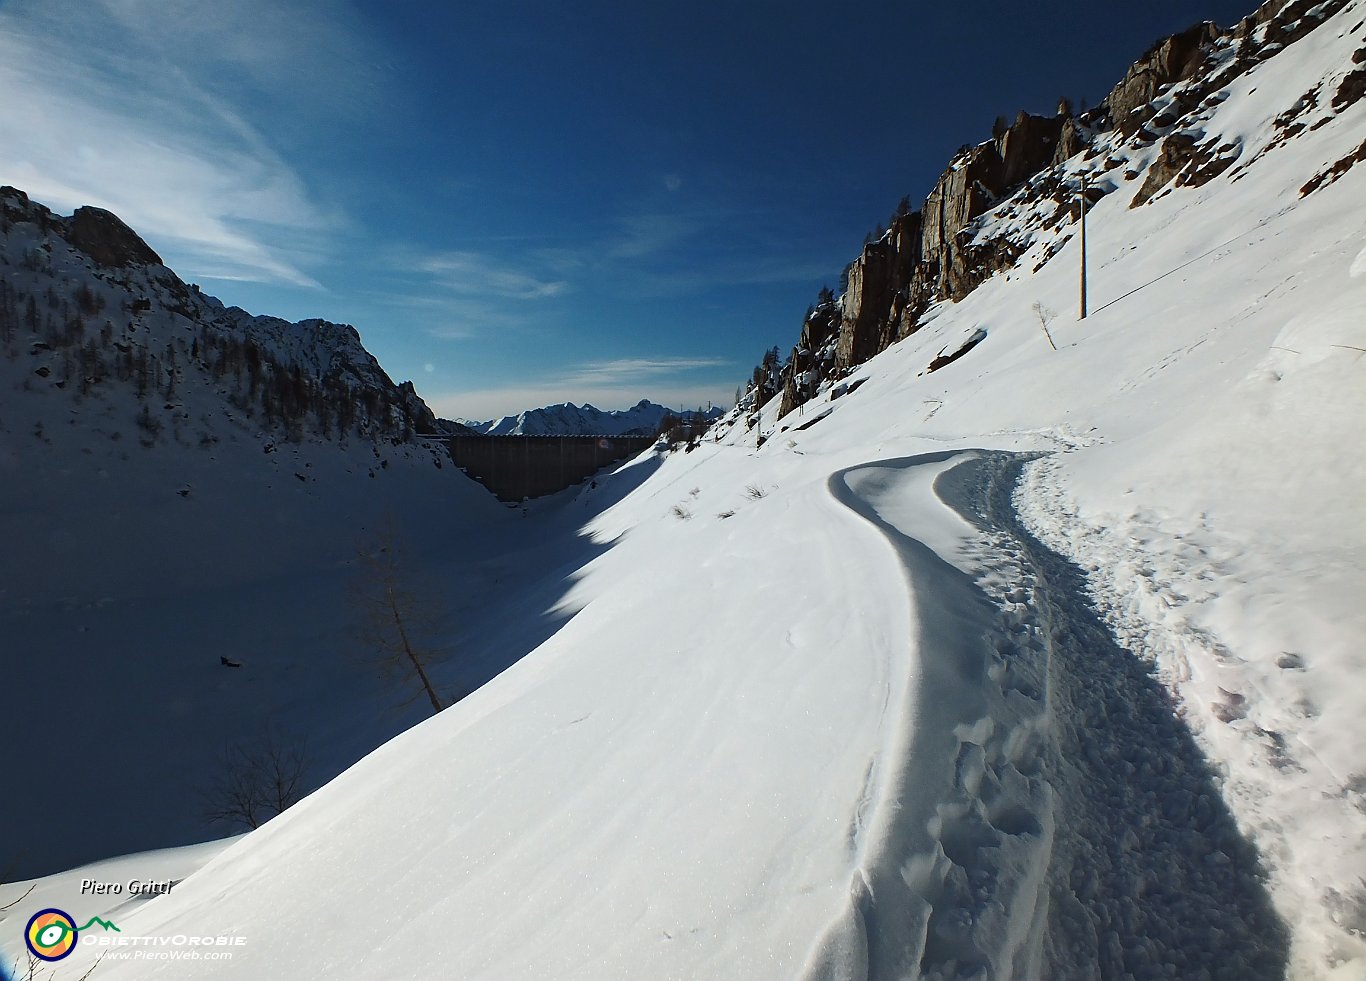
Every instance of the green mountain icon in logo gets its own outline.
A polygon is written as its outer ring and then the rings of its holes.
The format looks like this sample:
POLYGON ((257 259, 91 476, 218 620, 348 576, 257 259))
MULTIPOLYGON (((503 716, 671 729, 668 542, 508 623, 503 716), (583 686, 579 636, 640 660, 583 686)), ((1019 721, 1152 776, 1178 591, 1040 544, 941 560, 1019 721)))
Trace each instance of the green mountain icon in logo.
POLYGON ((90 919, 85 925, 79 928, 79 933, 89 929, 92 925, 97 924, 102 927, 107 931, 112 930, 115 932, 122 932, 112 921, 108 921, 96 916, 90 919))

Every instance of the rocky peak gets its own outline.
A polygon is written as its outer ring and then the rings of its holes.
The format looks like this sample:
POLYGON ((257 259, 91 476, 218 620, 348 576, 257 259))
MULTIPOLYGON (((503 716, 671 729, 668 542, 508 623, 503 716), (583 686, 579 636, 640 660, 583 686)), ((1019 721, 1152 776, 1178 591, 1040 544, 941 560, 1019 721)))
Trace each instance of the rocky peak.
POLYGON ((1085 137, 1081 127, 1075 118, 1068 116, 1062 120, 1053 158, 1050 165, 1055 167, 1083 150, 1085 146, 1085 137))
POLYGON ((396 386, 398 399, 408 426, 418 435, 436 435, 444 430, 432 411, 418 394, 412 381, 405 381, 396 386))
POLYGON ((5 185, 0 187, 0 214, 11 220, 16 220, 30 213, 32 206, 26 193, 11 186, 5 185))
POLYGON ((1192 77, 1203 63, 1213 42, 1221 35, 1218 28, 1213 22, 1202 22, 1157 43, 1128 70, 1123 78, 1106 97, 1102 104, 1108 108, 1115 127, 1126 137, 1138 133, 1153 115, 1153 103, 1161 87, 1192 77))
POLYGON ((61 217, 43 205, 32 201, 24 191, 10 186, 0 186, 0 214, 6 221, 35 223, 46 232, 54 232, 101 267, 118 268, 133 266, 163 266, 162 259, 133 230, 114 214, 104 209, 89 206, 78 208, 70 218, 61 217))
POLYGON ((1052 161, 1066 117, 1046 117, 1020 112, 1015 121, 996 141, 994 145, 1001 162, 997 186, 993 189, 997 194, 1020 184, 1052 161))
POLYGON ((89 256, 98 264, 105 267, 123 267, 133 265, 163 265, 162 260, 134 231, 115 215, 103 209, 88 206, 77 209, 70 220, 68 238, 72 245, 89 256))

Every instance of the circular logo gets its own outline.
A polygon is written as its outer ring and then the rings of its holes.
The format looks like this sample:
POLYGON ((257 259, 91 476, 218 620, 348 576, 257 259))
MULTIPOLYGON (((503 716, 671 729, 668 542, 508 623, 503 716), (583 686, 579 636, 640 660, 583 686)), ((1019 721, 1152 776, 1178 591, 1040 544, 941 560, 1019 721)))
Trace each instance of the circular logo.
POLYGON ((28 922, 25 932, 26 945, 31 953, 44 961, 55 961, 66 957, 75 948, 78 932, 73 920, 66 912, 52 907, 35 913, 28 922))

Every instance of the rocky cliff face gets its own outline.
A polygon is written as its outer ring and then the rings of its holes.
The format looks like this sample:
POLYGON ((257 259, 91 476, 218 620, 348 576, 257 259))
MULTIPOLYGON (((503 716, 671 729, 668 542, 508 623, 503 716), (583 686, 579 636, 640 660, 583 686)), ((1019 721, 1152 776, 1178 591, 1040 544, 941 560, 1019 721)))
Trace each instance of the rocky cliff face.
POLYGON ((862 362, 914 330, 927 305, 937 299, 958 299, 1015 257, 1007 250, 982 246, 963 237, 961 232, 1015 187, 1053 162, 1061 146, 1081 146, 1082 131, 1070 116, 1049 118, 1021 112, 1010 126, 995 139, 957 153, 918 211, 897 216, 885 236, 867 245, 849 270, 835 360, 837 367, 846 369, 862 362))
MULTIPOLYGON (((1092 177, 1085 196, 1092 203, 1119 186, 1107 176, 1122 166, 1120 156, 1141 158, 1149 170, 1130 206, 1137 207, 1177 188, 1199 186, 1241 164, 1241 145, 1206 134, 1199 126, 1204 112, 1220 98, 1219 91, 1251 67, 1309 33, 1350 0, 1271 0, 1228 31, 1206 21, 1160 41, 1138 60, 1096 108, 1077 117, 1064 110, 1052 118, 1022 112, 991 140, 958 151, 917 210, 895 216, 887 233, 866 245, 847 270, 847 289, 836 302, 818 307, 804 323, 801 338, 783 370, 781 414, 792 410, 833 380, 916 330, 931 303, 960 300, 993 275, 1016 264, 1039 230, 1053 230, 1075 220, 1081 191, 1060 178, 1062 164, 1082 154, 1092 177), (1012 218, 984 232, 987 212, 1012 218), (1156 143, 1158 152, 1141 152, 1156 143)), ((1349 75, 1343 100, 1361 96, 1349 75)), ((1287 140, 1296 133, 1293 111, 1285 123, 1287 140)), ((1043 263, 1067 240, 1061 235, 1043 263)))

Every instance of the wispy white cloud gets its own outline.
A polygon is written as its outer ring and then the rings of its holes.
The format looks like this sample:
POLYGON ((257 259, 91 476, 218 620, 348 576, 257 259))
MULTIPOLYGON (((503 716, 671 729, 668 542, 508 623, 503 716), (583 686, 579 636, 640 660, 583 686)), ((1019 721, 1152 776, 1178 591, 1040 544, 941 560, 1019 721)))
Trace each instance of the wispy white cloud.
POLYGON ((290 12, 287 26, 275 5, 252 0, 231 4, 195 2, 170 5, 141 0, 16 0, 0 10, 0 177, 60 211, 91 203, 115 211, 190 276, 316 285, 299 263, 341 219, 315 203, 301 178, 238 107, 252 102, 244 95, 281 90, 317 109, 326 94, 288 83, 321 52, 349 45, 341 28, 290 12), (298 250, 282 248, 280 242, 299 244, 298 250))
POLYGON ((660 253, 676 246, 705 229, 707 223, 695 215, 676 213, 643 213, 623 216, 619 221, 619 228, 602 251, 603 255, 616 259, 636 259, 660 253))
POLYGON ((615 385, 627 382, 652 382, 664 376, 671 376, 690 371, 726 367, 731 363, 722 358, 676 357, 618 359, 572 366, 563 378, 566 384, 586 386, 615 385))
POLYGON ((401 313, 400 318, 409 336, 445 340, 461 340, 485 338, 500 332, 535 330, 547 326, 554 314, 537 304, 513 302, 496 295, 461 295, 442 288, 429 279, 412 282, 413 277, 402 275, 413 271, 411 266, 395 270, 400 274, 383 289, 365 291, 360 294, 373 309, 401 313))
POLYGON ((457 294, 476 296, 490 296, 515 299, 537 299, 557 296, 567 291, 568 283, 562 279, 544 279, 479 253, 464 251, 456 251, 431 255, 417 261, 415 268, 431 276, 435 283, 457 294))
POLYGON ((652 298, 687 295, 727 287, 818 281, 824 277, 830 279, 832 286, 838 276, 839 261, 805 258, 785 251, 775 254, 747 254, 735 256, 730 262, 724 263, 713 260, 700 265, 641 270, 623 287, 623 292, 634 297, 652 298))

